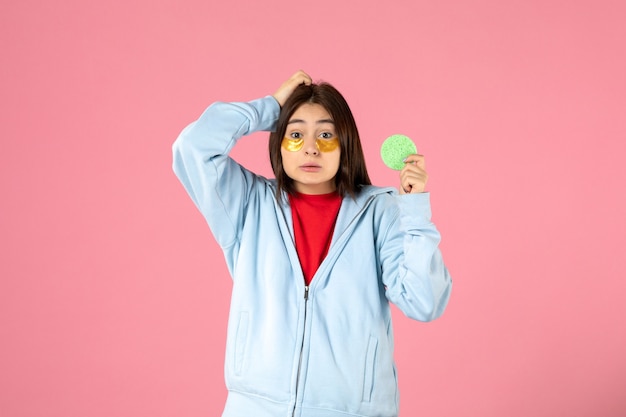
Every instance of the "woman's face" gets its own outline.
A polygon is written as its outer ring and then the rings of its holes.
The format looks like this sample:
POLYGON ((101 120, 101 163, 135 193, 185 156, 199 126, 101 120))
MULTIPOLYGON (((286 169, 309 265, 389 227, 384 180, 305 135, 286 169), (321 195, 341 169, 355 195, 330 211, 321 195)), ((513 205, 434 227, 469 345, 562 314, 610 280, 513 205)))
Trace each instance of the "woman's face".
POLYGON ((340 162, 340 152, 339 139, 336 135, 335 126, 331 117, 324 107, 318 104, 311 104, 307 103, 302 105, 294 112, 289 121, 281 146, 282 163, 285 173, 293 180, 295 191, 305 194, 325 194, 336 190, 335 177, 338 171, 340 162))

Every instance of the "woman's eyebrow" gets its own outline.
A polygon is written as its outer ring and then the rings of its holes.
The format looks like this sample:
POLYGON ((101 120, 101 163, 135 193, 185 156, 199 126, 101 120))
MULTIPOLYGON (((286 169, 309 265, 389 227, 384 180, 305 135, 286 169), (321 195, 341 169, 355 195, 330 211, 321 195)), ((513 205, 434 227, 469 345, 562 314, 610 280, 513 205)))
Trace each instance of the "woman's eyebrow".
MULTIPOLYGON (((316 124, 326 124, 324 123, 334 124, 334 121, 331 119, 321 119, 317 121, 316 120, 316 124)), ((289 120, 287 124, 304 123, 305 123, 305 121, 301 119, 291 119, 293 120, 289 120)))

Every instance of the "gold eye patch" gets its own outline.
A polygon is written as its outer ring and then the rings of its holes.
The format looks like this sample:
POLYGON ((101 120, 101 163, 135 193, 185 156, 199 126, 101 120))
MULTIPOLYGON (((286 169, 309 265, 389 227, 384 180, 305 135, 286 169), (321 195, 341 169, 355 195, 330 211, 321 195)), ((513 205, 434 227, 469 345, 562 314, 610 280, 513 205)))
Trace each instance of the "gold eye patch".
POLYGON ((288 151, 293 152, 299 151, 303 147, 304 143, 304 139, 295 139, 287 137, 284 137, 281 144, 284 149, 288 151))
MULTIPOLYGON (((322 152, 330 152, 338 148, 340 144, 339 139, 336 137, 329 139, 316 139, 316 145, 318 149, 322 152)), ((304 145, 304 139, 301 138, 297 139, 286 137, 284 137, 282 141, 281 146, 286 150, 292 152, 296 152, 302 149, 304 145)))
POLYGON ((336 137, 329 139, 316 139, 316 145, 318 149, 322 152, 330 152, 338 148, 340 145, 339 139, 336 137))

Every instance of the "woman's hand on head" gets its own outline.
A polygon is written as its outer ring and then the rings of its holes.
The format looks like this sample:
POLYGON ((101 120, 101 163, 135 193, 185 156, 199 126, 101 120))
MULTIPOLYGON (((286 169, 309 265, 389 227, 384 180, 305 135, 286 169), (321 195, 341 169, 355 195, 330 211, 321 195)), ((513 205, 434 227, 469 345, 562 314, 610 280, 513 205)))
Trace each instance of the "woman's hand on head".
POLYGON ((273 95, 273 96, 278 102, 281 108, 289 97, 298 86, 302 84, 309 85, 312 83, 312 79, 308 74, 301 70, 299 70, 283 83, 273 95))
POLYGON ((421 193, 425 191, 426 184, 428 179, 428 175, 425 169, 425 159, 423 155, 413 154, 406 158, 404 167, 400 172, 400 194, 410 194, 421 193))

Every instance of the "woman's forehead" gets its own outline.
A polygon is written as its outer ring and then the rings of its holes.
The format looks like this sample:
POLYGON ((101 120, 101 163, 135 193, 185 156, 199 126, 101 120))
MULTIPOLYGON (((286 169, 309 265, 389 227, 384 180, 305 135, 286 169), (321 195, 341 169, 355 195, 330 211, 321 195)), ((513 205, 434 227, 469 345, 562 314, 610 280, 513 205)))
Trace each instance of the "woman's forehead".
POLYGON ((303 123, 315 123, 319 124, 324 123, 334 123, 332 117, 326 109, 322 105, 314 103, 305 103, 298 107, 289 119, 288 124, 303 123))

